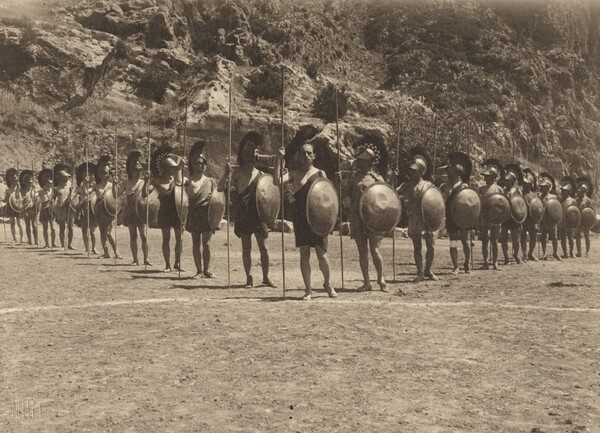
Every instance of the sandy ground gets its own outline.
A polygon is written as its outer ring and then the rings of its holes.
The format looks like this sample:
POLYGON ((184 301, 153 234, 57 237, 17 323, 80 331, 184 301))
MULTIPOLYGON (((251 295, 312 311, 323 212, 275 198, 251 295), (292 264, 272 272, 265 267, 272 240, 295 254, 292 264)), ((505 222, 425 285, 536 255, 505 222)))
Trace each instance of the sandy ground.
MULTIPOLYGON (((296 301, 303 293, 293 235, 286 235, 286 301, 280 288, 242 289, 241 243, 231 233, 232 288, 227 288, 227 253, 225 231, 217 232, 213 240, 213 270, 220 278, 193 280, 189 233, 185 237, 183 278, 161 272, 160 231, 151 230, 151 256, 156 265, 150 268, 129 266, 127 230, 120 227, 118 238, 125 259, 115 262, 72 252, 40 250, 26 245, 0 244, 0 283, 1 369, 0 432, 288 432, 600 432, 600 239, 593 238, 592 258, 505 266, 502 271, 482 271, 452 276, 446 240, 438 241, 435 268, 441 281, 416 284, 409 283, 414 271, 408 239, 397 239, 396 282, 390 284, 390 293, 354 291, 361 284, 356 251, 352 239, 344 237, 345 288, 340 288, 340 245, 337 236, 330 239, 332 278, 340 297, 328 299, 313 256, 315 298, 310 302, 296 301)), ((273 279, 281 283, 281 235, 272 233, 269 239, 273 279)), ((391 239, 383 239, 387 279, 392 280, 391 239)), ((260 281, 258 250, 254 249, 255 281, 260 281)), ((74 244, 82 249, 79 232, 74 244)), ((478 243, 476 265, 481 257, 478 243)))

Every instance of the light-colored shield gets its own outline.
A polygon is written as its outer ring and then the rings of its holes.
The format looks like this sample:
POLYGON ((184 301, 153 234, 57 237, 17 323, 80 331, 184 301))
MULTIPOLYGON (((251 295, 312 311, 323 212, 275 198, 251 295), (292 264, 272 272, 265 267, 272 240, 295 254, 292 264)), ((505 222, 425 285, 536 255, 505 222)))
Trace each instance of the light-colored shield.
POLYGON ((542 201, 538 195, 534 193, 530 193, 530 195, 526 198, 530 199, 528 201, 529 214, 531 218, 534 223, 538 224, 542 221, 544 214, 544 205, 542 201))
POLYGON ((141 189, 136 192, 135 199, 136 206, 135 207, 137 217, 142 221, 146 222, 147 212, 148 210, 148 222, 150 228, 158 228, 158 213, 160 206, 159 196, 157 190, 153 190, 148 197, 142 196, 142 191, 141 189))
POLYGON ((339 211, 339 198, 333 183, 326 178, 317 178, 310 187, 307 195, 306 208, 306 213, 308 222, 313 232, 317 235, 323 237, 328 235, 333 229, 336 223, 339 211))
POLYGON ((481 208, 480 198, 477 192, 471 188, 465 188, 458 192, 452 201, 450 210, 452 218, 455 224, 462 228, 470 228, 475 226, 478 221, 481 208))
POLYGON ((104 206, 108 214, 113 217, 116 215, 117 207, 117 202, 115 197, 113 193, 113 187, 108 187, 104 195, 104 206))
POLYGON ((211 230, 215 230, 219 228, 219 225, 224 215, 226 208, 226 197, 224 192, 220 192, 216 189, 213 191, 208 203, 208 223, 211 230))
POLYGON ((579 209, 576 205, 569 205, 564 212, 565 226, 569 229, 574 229, 578 227, 580 223, 581 219, 581 213, 579 209))
POLYGON ((179 216, 182 222, 182 224, 186 224, 189 207, 189 197, 186 190, 180 186, 175 185, 174 189, 176 208, 179 216))
POLYGON ((511 216, 514 221, 518 224, 522 224, 525 220, 527 218, 528 212, 527 202, 525 200, 521 195, 514 195, 510 200, 511 212, 511 216))
POLYGON ((592 228, 596 223, 596 213, 594 209, 589 207, 585 207, 581 212, 581 228, 584 230, 588 230, 592 228))
POLYGON ((10 206, 14 212, 21 213, 24 209, 24 202, 23 197, 20 192, 20 190, 17 190, 10 194, 8 201, 10 206))
POLYGON ((378 182, 370 185, 364 190, 361 196, 359 204, 359 210, 362 222, 368 230, 376 234, 382 235, 391 232, 397 225, 400 219, 402 209, 399 197, 394 189, 388 184, 382 182, 378 182))
POLYGON ((257 183, 256 194, 256 204, 259 218, 271 229, 279 213, 281 203, 280 190, 277 186, 274 185, 272 175, 268 174, 262 174, 257 183))
POLYGON ((441 191, 437 188, 433 186, 426 190, 422 197, 421 204, 422 215, 425 227, 431 231, 436 231, 442 226, 445 216, 445 202, 441 191))
POLYGON ((497 192, 488 197, 483 206, 484 215, 487 221, 492 224, 501 224, 508 220, 511 216, 511 206, 506 196, 497 192))
POLYGON ((563 208, 561 204, 557 198, 551 198, 546 201, 544 208, 544 214, 542 222, 547 226, 553 226, 558 224, 562 220, 563 216, 563 208))

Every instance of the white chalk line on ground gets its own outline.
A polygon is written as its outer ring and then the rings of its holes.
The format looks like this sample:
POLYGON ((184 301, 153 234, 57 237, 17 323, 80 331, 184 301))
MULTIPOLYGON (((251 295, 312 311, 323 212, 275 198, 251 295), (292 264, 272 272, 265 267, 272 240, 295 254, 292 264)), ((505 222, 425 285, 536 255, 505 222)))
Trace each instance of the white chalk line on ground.
MULTIPOLYGON (((592 307, 587 308, 577 307, 565 307, 530 305, 500 304, 489 302, 467 302, 463 301, 455 302, 388 302, 381 300, 349 300, 339 299, 333 300, 323 297, 323 300, 315 299, 309 302, 302 302, 302 305, 319 304, 335 305, 360 304, 367 304, 381 306, 394 306, 420 308, 456 307, 460 308, 489 307, 504 309, 516 309, 550 311, 567 312, 581 312, 600 313, 600 308, 592 307)), ((179 297, 175 298, 154 298, 134 300, 126 300, 95 302, 82 304, 66 305, 55 305, 24 307, 17 307, 0 309, 0 315, 5 315, 13 313, 45 311, 53 310, 76 309, 99 307, 106 307, 127 305, 173 303, 232 302, 261 302, 262 298, 220 298, 192 298, 179 297)), ((289 301, 297 301, 297 298, 288 298, 289 301)))

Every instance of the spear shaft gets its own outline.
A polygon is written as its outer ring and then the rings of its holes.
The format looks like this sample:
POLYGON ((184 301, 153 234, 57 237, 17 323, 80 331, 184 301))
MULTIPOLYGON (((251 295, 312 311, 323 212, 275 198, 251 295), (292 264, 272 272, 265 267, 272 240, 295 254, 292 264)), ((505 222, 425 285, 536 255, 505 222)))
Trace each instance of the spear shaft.
MULTIPOLYGON (((231 277, 230 248, 230 205, 231 207, 230 199, 231 191, 230 193, 231 185, 231 171, 230 171, 228 175, 226 190, 227 188, 227 225, 226 229, 227 241, 227 265, 228 285, 229 289, 231 286, 231 277)), ((229 130, 228 153, 228 158, 229 170, 231 170, 231 160, 232 136, 232 105, 233 97, 232 92, 233 80, 235 76, 235 72, 229 83, 229 105, 228 109, 229 121, 229 130)))
MULTIPOLYGON (((184 208, 183 204, 184 192, 184 167, 181 163, 181 176, 180 211, 180 224, 181 222, 179 237, 180 235, 179 244, 179 253, 178 274, 178 278, 181 279, 181 272, 182 252, 183 248, 182 241, 183 243, 184 217, 184 208)), ((188 101, 186 97, 185 102, 184 131, 183 142, 183 157, 185 157, 186 151, 187 126, 188 106, 188 101)))
POLYGON ((85 148, 86 170, 86 180, 85 184, 86 192, 86 216, 87 222, 86 231, 85 235, 87 240, 87 250, 88 260, 90 257, 90 253, 91 247, 90 243, 91 239, 90 220, 91 205, 90 198, 90 192, 89 169, 89 164, 88 145, 86 139, 85 144, 85 148))
POLYGON ((145 190, 146 188, 146 223, 144 228, 146 241, 146 251, 144 251, 146 258, 144 261, 144 268, 147 272, 149 243, 148 237, 149 221, 149 204, 150 200, 149 181, 150 172, 151 156, 151 146, 150 125, 150 121, 148 121, 148 131, 147 156, 147 160, 148 178, 146 181, 145 190))
MULTIPOLYGON (((283 298, 286 299, 286 289, 285 266, 285 228, 284 195, 283 172, 284 169, 283 164, 280 164, 280 171, 279 175, 281 180, 280 185, 281 220, 281 241, 282 263, 282 280, 283 298)), ((281 149, 285 149, 285 120, 284 116, 285 110, 285 68, 282 64, 281 69, 282 86, 281 107, 281 149)))
MULTIPOLYGON (((393 278, 393 282, 397 281, 396 280, 396 251, 395 232, 396 226, 394 226, 392 233, 392 262, 393 278)), ((396 154, 396 158, 395 169, 398 173, 399 159, 400 135, 400 115, 398 112, 397 127, 396 154)), ((394 176, 394 186, 394 191, 396 186, 395 184, 396 180, 394 176)))
MULTIPOLYGON (((343 220, 342 191, 342 183, 340 179, 338 189, 340 203, 339 210, 339 227, 340 249, 341 273, 341 287, 344 288, 344 273, 343 238, 342 228, 343 220)), ((338 90, 336 85, 335 92, 336 120, 336 143, 338 158, 338 171, 342 170, 341 169, 341 149, 339 137, 339 119, 338 96, 338 90)))
POLYGON ((115 201, 115 238, 114 236, 115 252, 114 250, 115 259, 114 257, 115 265, 117 264, 118 250, 117 236, 118 232, 118 217, 119 209, 118 184, 118 171, 119 167, 118 158, 118 134, 117 127, 115 124, 115 171, 113 185, 113 190, 115 201))

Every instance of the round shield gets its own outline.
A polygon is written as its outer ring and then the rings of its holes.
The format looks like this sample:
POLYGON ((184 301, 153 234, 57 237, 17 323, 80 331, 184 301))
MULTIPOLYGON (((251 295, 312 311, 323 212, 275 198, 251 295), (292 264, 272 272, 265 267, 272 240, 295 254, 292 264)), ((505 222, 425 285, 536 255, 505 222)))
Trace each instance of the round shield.
POLYGON ((579 209, 576 205, 569 205, 564 212, 565 224, 567 229, 574 229, 578 227, 580 223, 581 219, 581 213, 579 209))
POLYGON ((528 213, 528 209, 527 204, 524 198, 520 195, 514 195, 510 200, 511 212, 511 216, 514 221, 519 224, 523 223, 527 217, 528 213))
POLYGON ((148 226, 151 228, 158 228, 158 211, 160 207, 160 204, 158 192, 154 189, 147 198, 142 195, 142 188, 136 192, 135 199, 135 208, 137 217, 141 220, 145 222, 148 216, 148 226))
POLYGON ((9 204, 13 211, 19 213, 23 211, 24 207, 23 198, 19 190, 17 190, 10 194, 10 195, 8 200, 9 204))
POLYGON ((421 204, 423 220, 426 228, 431 231, 436 231, 442 226, 445 216, 445 202, 442 194, 438 188, 434 187, 431 187, 426 190, 422 197, 421 204))
POLYGON ((529 209, 529 214, 531 218, 535 224, 539 224, 542 220, 544 215, 544 204, 540 198, 537 194, 533 193, 534 195, 530 196, 528 205, 529 209))
POLYGON ((478 222, 481 206, 480 199, 478 194, 473 188, 465 188, 457 193, 451 203, 451 217, 455 224, 462 228, 470 228, 475 226, 478 222))
POLYGON ((323 237, 327 236, 333 229, 337 221, 339 210, 339 199, 335 187, 331 181, 326 178, 317 178, 310 187, 307 195, 306 208, 306 213, 308 222, 313 232, 317 235, 323 237))
POLYGON ((495 193, 488 197, 484 204, 483 211, 487 221, 492 224, 499 224, 503 223, 511 217, 511 207, 507 197, 499 193, 495 193))
POLYGON ((208 221, 209 227, 213 230, 219 229, 219 225, 224 215, 226 208, 226 197, 223 191, 220 192, 215 189, 212 193, 208 203, 208 221))
POLYGON ((581 228, 585 230, 588 230, 592 228, 596 223, 596 213, 594 209, 590 207, 587 207, 582 210, 581 211, 581 228))
POLYGON ((361 196, 359 204, 359 210, 362 221, 368 230, 376 234, 382 235, 390 232, 396 227, 400 219, 402 209, 399 197, 394 189, 388 184, 382 182, 378 182, 370 185, 364 190, 361 196))
POLYGON ((79 208, 82 202, 81 198, 79 194, 72 196, 71 203, 71 209, 75 211, 79 208))
POLYGON ((260 219, 271 229, 279 213, 281 201, 280 193, 280 189, 274 185, 272 175, 268 174, 262 174, 257 183, 256 192, 256 205, 260 219))
POLYGON ((117 207, 117 202, 114 196, 112 187, 107 187, 107 188, 104 195, 104 204, 105 208, 109 215, 114 217, 116 215, 117 207))
POLYGON ((176 185, 174 189, 176 208, 183 225, 187 220, 189 205, 189 198, 186 190, 180 186, 176 185))
POLYGON ((557 198, 551 198, 546 201, 544 209, 543 223, 547 226, 553 226, 558 224, 562 220, 563 216, 563 208, 561 204, 557 198))

